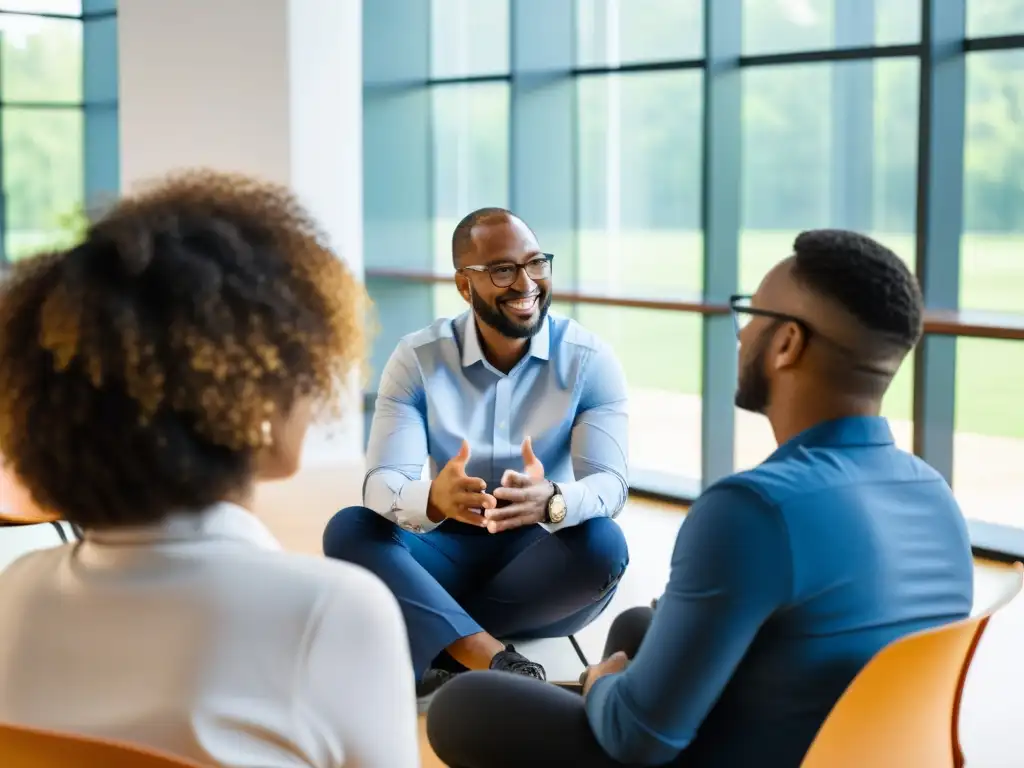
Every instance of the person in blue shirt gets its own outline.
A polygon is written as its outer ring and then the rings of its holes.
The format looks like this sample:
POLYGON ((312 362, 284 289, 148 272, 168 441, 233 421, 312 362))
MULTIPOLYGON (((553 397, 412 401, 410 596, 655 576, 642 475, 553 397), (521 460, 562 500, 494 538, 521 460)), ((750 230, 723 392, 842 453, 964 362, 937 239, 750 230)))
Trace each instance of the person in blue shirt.
POLYGON ((627 543, 615 519, 627 499, 627 393, 624 374, 609 347, 573 320, 549 314, 553 255, 542 252, 534 234, 524 222, 504 209, 484 208, 467 215, 455 229, 452 245, 456 287, 471 309, 454 319, 443 319, 401 340, 382 373, 368 445, 362 507, 343 508, 329 523, 323 535, 324 554, 364 566, 385 581, 398 598, 407 624, 421 705, 459 670, 494 669, 545 679, 544 668, 520 655, 506 640, 567 636, 585 627, 607 606, 628 563, 627 543), (421 478, 429 462, 430 479, 421 478))
POLYGON ((759 466, 715 482, 696 500, 677 536, 667 587, 654 608, 631 608, 614 621, 602 662, 586 670, 582 696, 536 681, 496 678, 485 672, 464 675, 439 692, 428 715, 428 736, 444 764, 467 768, 537 765, 637 766, 797 768, 834 704, 861 668, 884 646, 908 633, 967 617, 972 607, 973 563, 965 521, 946 481, 926 463, 896 447, 886 419, 879 416, 882 398, 899 366, 922 332, 922 300, 916 280, 896 254, 868 237, 846 231, 818 230, 798 235, 792 255, 770 271, 752 297, 733 297, 732 306, 740 344, 737 406, 766 415, 780 447, 759 466))

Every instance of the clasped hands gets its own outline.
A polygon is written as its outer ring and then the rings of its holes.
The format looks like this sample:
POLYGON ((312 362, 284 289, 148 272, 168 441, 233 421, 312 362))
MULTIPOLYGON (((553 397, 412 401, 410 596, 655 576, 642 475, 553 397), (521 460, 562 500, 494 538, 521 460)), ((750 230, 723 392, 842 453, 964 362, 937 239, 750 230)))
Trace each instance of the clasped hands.
POLYGON ((467 476, 466 465, 470 457, 470 445, 464 440, 459 451, 445 466, 433 481, 429 493, 427 513, 429 519, 435 523, 447 518, 486 529, 492 534, 526 525, 539 523, 546 518, 548 502, 554 493, 554 486, 545 479, 543 465, 533 452, 531 439, 527 437, 522 444, 524 472, 505 470, 500 486, 491 493, 486 492, 486 483, 483 479, 467 476))

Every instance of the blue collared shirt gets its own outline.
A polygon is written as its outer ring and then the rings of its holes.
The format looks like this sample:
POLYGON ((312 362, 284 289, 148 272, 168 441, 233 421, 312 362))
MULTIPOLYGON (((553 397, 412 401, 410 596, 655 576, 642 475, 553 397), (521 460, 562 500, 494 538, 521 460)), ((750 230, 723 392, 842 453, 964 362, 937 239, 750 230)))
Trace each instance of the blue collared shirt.
POLYGON ((965 521, 947 483, 931 466, 896 447, 885 419, 859 416, 820 424, 791 439, 758 467, 717 482, 697 500, 678 534, 668 583, 641 648, 626 671, 596 680, 586 701, 588 719, 598 741, 614 759, 632 765, 663 765, 684 752, 686 766, 724 768, 753 765, 798 766, 834 703, 859 670, 886 644, 908 633, 966 617, 973 606, 973 562, 965 521))
POLYGON ((505 469, 523 470, 521 444, 528 435, 549 479, 558 484, 567 506, 566 520, 551 529, 574 525, 595 516, 615 517, 626 503, 628 421, 626 384, 623 372, 609 347, 573 320, 551 314, 530 342, 528 352, 506 375, 488 363, 482 351, 471 311, 452 319, 443 319, 401 340, 382 373, 368 447, 363 494, 365 506, 409 529, 427 531, 435 526, 426 516, 430 479, 422 477, 426 468, 431 479, 457 452, 465 438, 471 451, 466 474, 484 479, 490 491, 499 486, 505 469))

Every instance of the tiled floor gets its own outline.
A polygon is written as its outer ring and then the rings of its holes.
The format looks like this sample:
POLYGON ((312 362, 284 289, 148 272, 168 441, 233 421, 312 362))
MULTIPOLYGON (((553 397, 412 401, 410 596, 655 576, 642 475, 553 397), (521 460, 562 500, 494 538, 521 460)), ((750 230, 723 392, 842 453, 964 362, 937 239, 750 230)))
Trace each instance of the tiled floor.
MULTIPOLYGON (((1024 596, 993 620, 981 644, 969 677, 960 728, 970 768, 1019 768, 1024 762, 1024 731, 1019 724, 1024 707, 1024 596)), ((619 518, 630 544, 630 566, 608 611, 577 637, 585 653, 592 660, 599 658, 609 624, 618 612, 634 605, 646 604, 661 591, 667 579, 669 556, 683 515, 675 508, 639 501, 631 503, 619 518)), ((352 501, 352 489, 358 489, 361 475, 357 468, 327 467, 310 468, 293 481, 262 487, 259 499, 259 513, 287 548, 316 553, 320 552, 319 533, 335 508, 352 501)), ((552 679, 576 679, 582 667, 568 640, 548 640, 524 644, 519 647, 545 665, 552 679)), ((49 525, 17 529, 0 529, 0 569, 23 551, 57 544, 56 535, 49 525)), ((976 572, 976 607, 983 610, 999 592, 1007 569, 993 564, 979 563, 976 572)))

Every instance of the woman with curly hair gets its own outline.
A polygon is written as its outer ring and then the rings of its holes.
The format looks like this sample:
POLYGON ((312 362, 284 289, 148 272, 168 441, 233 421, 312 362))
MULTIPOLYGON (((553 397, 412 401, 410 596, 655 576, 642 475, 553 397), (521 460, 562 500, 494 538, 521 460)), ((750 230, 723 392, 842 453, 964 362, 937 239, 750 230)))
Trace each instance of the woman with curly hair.
POLYGON ((249 510, 256 481, 283 478, 296 472, 304 436, 316 407, 334 405, 364 359, 365 295, 361 286, 328 247, 313 221, 287 191, 249 178, 208 172, 185 172, 122 201, 93 225, 79 245, 20 264, 0 288, 0 452, 40 508, 54 510, 86 532, 82 542, 23 556, 0 575, 0 721, 139 742, 208 764, 239 766, 350 766, 390 768, 418 765, 415 699, 409 648, 397 601, 374 575, 345 563, 286 553, 249 510))

